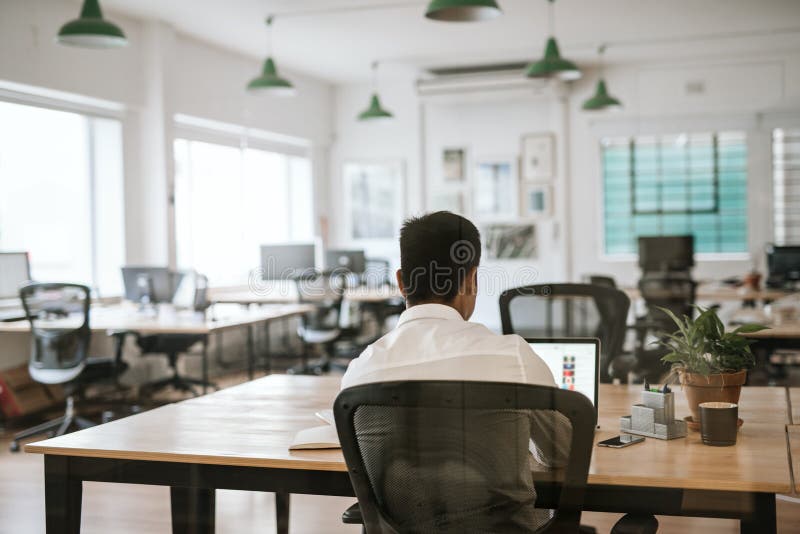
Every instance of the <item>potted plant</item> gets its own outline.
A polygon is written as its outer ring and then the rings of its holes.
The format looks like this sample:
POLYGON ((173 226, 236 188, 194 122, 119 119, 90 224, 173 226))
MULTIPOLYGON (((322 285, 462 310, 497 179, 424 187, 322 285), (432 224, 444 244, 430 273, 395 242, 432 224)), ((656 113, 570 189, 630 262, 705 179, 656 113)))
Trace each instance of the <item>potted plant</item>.
POLYGON ((726 333, 725 327, 714 310, 697 307, 699 314, 694 320, 685 316, 681 319, 669 310, 661 308, 677 325, 678 330, 672 334, 666 334, 664 339, 658 343, 670 350, 661 360, 671 364, 671 376, 677 376, 685 392, 692 416, 692 423, 699 423, 699 404, 714 401, 738 403, 742 385, 746 382, 747 370, 754 366, 755 360, 750 345, 754 342, 740 334, 756 332, 768 328, 762 325, 752 324, 743 325, 726 333))

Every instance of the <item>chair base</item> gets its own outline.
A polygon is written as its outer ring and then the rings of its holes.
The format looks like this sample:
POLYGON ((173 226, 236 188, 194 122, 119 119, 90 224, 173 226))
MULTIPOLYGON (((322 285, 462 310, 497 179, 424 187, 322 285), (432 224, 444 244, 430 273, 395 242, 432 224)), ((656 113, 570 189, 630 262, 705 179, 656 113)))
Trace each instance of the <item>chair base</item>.
POLYGON ((202 388, 209 387, 219 391, 219 387, 215 383, 193 378, 187 377, 180 375, 176 372, 172 376, 146 384, 142 387, 150 394, 170 386, 179 391, 190 393, 194 396, 200 396, 195 387, 196 385, 202 388))
POLYGON ((18 452, 20 449, 20 441, 28 438, 46 434, 50 437, 55 437, 63 435, 67 433, 73 428, 81 430, 95 426, 95 423, 85 418, 73 415, 65 415, 60 417, 25 430, 14 435, 9 447, 11 452, 18 452))

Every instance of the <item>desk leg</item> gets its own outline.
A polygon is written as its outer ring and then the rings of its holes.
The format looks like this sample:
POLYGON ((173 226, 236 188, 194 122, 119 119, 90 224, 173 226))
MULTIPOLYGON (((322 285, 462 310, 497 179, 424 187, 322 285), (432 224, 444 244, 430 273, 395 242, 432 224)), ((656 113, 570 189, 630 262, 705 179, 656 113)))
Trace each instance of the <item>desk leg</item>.
POLYGON ((202 360, 202 378, 203 382, 202 389, 203 394, 207 393, 208 384, 209 380, 208 367, 208 352, 209 336, 207 335, 203 337, 202 360))
POLYGON ((751 517, 740 521, 740 530, 741 534, 775 534, 777 530, 776 509, 775 495, 767 493, 754 493, 753 509, 751 517))
POLYGON ((215 493, 214 489, 170 487, 171 502, 172 534, 213 534, 215 530, 215 493))
POLYGON ((270 375, 272 371, 272 355, 270 343, 270 321, 265 321, 264 333, 265 353, 265 372, 270 375))
POLYGON ((248 362, 248 379, 253 381, 254 377, 255 361, 256 359, 254 341, 253 329, 253 325, 247 325, 247 340, 248 362))
POLYGON ((82 495, 82 481, 69 478, 69 457, 46 455, 44 460, 45 465, 46 534, 76 534, 80 533, 82 495))
POLYGON ((289 534, 290 501, 290 493, 276 492, 275 495, 276 515, 277 529, 277 534, 289 534))

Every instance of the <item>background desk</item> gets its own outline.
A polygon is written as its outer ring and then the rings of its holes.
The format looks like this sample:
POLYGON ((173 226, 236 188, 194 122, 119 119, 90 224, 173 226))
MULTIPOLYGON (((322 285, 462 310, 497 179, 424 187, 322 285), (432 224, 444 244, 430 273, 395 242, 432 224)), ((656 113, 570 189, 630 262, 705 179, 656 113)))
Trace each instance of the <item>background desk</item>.
MULTIPOLYGON (((288 532, 288 493, 353 496, 340 450, 288 451, 288 445, 296 431, 320 424, 313 412, 330 407, 339 387, 339 378, 273 375, 217 392, 75 433, 26 446, 26 451, 45 454, 47 534, 75 532, 80 522, 81 482, 85 480, 172 486, 173 523, 177 533, 190 526, 200 532, 213 532, 214 488, 276 492, 279 532, 288 532)), ((743 388, 740 414, 745 421, 736 447, 718 448, 701 445, 698 434, 670 442, 650 439, 643 444, 619 450, 594 448, 585 507, 589 511, 627 512, 740 518, 743 532, 775 532, 775 494, 792 491, 786 429, 787 399, 784 388, 743 388)), ((602 385, 600 389, 601 422, 596 441, 618 434, 619 416, 629 413, 631 404, 639 400, 639 387, 602 385)), ((689 414, 682 392, 676 390, 678 415, 689 414)), ((543 506, 553 502, 553 495, 543 491, 538 496, 543 506)))
MULTIPOLYGON (((90 318, 90 328, 95 332, 128 331, 143 335, 175 334, 204 335, 202 358, 203 380, 208 382, 208 336, 213 333, 219 333, 226 330, 240 328, 247 329, 248 351, 248 373, 251 380, 254 374, 256 356, 252 328, 257 325, 265 325, 273 321, 313 311, 313 306, 298 304, 289 305, 277 305, 255 309, 243 309, 239 307, 221 308, 212 307, 204 317, 179 313, 169 318, 149 316, 138 312, 135 306, 128 305, 110 306, 106 307, 98 306, 92 308, 90 318)), ((29 332, 30 324, 26 321, 0 322, 0 332, 29 332)), ((47 325, 53 328, 74 328, 79 326, 78 320, 69 318, 47 321, 47 325)))
MULTIPOLYGON (((740 288, 721 286, 716 284, 704 283, 700 283, 697 288, 696 301, 709 301, 713 302, 726 301, 774 301, 794 293, 793 291, 766 288, 756 291, 750 291, 740 288)), ((627 287, 623 289, 632 301, 642 298, 638 288, 627 287)))
MULTIPOLYGON (((213 302, 245 305, 254 304, 269 304, 298 302, 296 294, 276 289, 260 291, 251 289, 247 287, 236 287, 232 288, 209 288, 209 300, 213 302)), ((357 303, 370 302, 378 302, 403 298, 398 288, 394 286, 386 286, 375 288, 363 286, 345 290, 344 300, 357 303)))

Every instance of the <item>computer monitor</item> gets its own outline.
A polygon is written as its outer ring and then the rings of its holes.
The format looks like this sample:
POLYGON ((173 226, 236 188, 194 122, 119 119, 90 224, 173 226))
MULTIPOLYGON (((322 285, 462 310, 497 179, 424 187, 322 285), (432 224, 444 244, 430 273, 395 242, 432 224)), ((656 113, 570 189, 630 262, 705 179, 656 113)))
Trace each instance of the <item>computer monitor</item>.
POLYGON ((600 342, 595 338, 525 338, 533 350, 545 362, 550 369, 558 387, 567 390, 577 391, 585 395, 597 409, 599 374, 600 342))
POLYGON ((121 268, 125 290, 125 298, 130 301, 153 304, 158 303, 168 303, 172 301, 182 278, 184 273, 172 271, 166 267, 151 267, 127 266, 121 268))
POLYGON ((800 281, 800 246, 782 246, 768 245, 767 250, 768 284, 771 286, 781 286, 794 283, 800 281))
POLYGON ((694 266, 694 235, 681 235, 679 236, 668 236, 638 237, 639 265, 643 272, 662 271, 685 271, 694 266))
POLYGON ((29 259, 27 252, 2 252, 0 255, 0 298, 12 298, 19 297, 19 289, 21 285, 31 280, 29 259))
POLYGON ((325 268, 328 270, 340 270, 355 274, 363 274, 366 269, 366 260, 364 250, 358 250, 332 249, 327 251, 325 257, 325 268))
POLYGON ((262 278, 266 280, 286 280, 311 275, 315 270, 315 244, 282 244, 280 245, 261 245, 261 256, 262 278))

